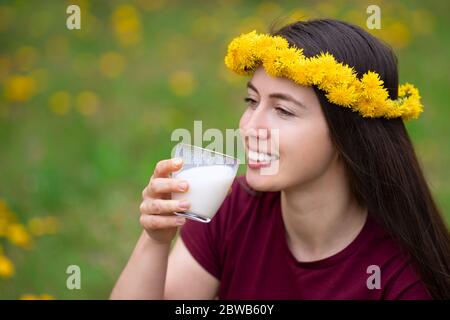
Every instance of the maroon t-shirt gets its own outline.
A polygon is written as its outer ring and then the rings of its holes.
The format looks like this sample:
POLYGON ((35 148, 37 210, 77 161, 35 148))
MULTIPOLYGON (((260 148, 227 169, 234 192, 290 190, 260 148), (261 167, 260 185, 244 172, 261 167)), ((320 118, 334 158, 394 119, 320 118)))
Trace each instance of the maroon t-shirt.
POLYGON ((180 235, 189 251, 202 267, 220 281, 218 299, 431 299, 430 295, 414 268, 412 262, 393 239, 369 216, 359 234, 348 246, 338 253, 321 260, 310 262, 302 262, 297 260, 290 250, 286 238, 286 232, 281 212, 280 192, 256 192, 249 187, 243 175, 234 180, 231 193, 226 198, 212 221, 207 224, 189 220, 180 228, 180 235), (374 288, 376 274, 380 275, 380 289, 374 288), (368 270, 368 266, 379 266, 379 272, 375 269, 368 270))

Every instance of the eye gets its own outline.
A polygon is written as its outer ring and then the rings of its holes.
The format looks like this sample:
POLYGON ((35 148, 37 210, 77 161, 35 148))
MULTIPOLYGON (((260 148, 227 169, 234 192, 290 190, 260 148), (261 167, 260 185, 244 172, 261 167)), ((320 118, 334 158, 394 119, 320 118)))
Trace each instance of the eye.
POLYGON ((290 117, 294 116, 294 114, 288 111, 283 108, 279 107, 275 107, 275 109, 281 116, 290 117))
POLYGON ((246 101, 247 106, 251 108, 255 108, 257 105, 257 101, 249 97, 245 97, 247 98, 244 98, 245 103, 246 101))

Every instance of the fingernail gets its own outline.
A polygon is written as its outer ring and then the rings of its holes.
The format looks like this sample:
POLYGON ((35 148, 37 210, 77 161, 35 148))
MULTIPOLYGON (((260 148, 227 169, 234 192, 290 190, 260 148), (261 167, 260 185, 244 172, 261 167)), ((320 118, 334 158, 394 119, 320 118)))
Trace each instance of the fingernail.
POLYGON ((177 217, 179 218, 176 218, 176 223, 177 225, 181 225, 185 223, 186 222, 186 218, 181 217, 177 217))
POLYGON ((187 182, 181 182, 178 184, 180 191, 182 191, 186 190, 188 186, 187 182))
POLYGON ((177 166, 181 165, 182 161, 182 159, 180 158, 175 158, 173 159, 173 163, 176 167, 177 166))
POLYGON ((188 209, 190 205, 189 201, 183 200, 184 201, 180 201, 179 204, 179 208, 182 209, 188 209))

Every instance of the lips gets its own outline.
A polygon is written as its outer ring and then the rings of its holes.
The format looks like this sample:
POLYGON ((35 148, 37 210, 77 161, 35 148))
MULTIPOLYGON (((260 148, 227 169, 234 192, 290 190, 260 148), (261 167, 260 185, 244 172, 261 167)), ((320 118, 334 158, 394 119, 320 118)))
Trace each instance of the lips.
POLYGON ((265 163, 275 161, 279 159, 279 156, 275 155, 272 155, 267 153, 259 152, 251 150, 247 150, 247 155, 249 160, 255 163, 261 162, 259 163, 265 163))
POLYGON ((254 170, 258 170, 265 167, 270 167, 274 162, 278 161, 280 157, 278 153, 271 149, 271 153, 268 149, 267 151, 267 146, 273 146, 270 144, 266 144, 267 140, 261 141, 252 137, 246 137, 245 142, 246 155, 247 165, 249 169, 254 170), (250 148, 249 140, 252 139, 252 143, 251 144, 253 148, 250 148))

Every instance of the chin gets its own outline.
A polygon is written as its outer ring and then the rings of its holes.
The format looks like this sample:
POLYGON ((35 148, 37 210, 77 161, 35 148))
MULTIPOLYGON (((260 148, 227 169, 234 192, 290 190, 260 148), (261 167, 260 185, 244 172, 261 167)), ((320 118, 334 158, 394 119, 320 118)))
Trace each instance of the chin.
POLYGON ((258 170, 254 170, 247 167, 246 176, 246 181, 250 187, 256 191, 263 192, 271 192, 280 191, 280 189, 276 187, 276 180, 277 175, 261 175, 258 170))

